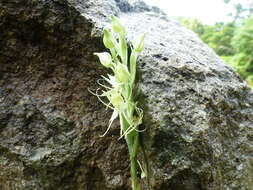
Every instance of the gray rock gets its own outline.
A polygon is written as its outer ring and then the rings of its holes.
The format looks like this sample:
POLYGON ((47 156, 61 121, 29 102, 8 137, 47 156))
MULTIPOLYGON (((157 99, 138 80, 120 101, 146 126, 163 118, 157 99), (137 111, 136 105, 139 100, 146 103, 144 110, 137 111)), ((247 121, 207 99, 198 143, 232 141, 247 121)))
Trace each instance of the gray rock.
MULTIPOLYGON (((170 19, 159 9, 150 7, 139 1, 131 4, 124 0, 99 0, 95 1, 67 0, 10 0, 1 0, 0 5, 0 65, 0 189, 10 190, 130 190, 128 151, 123 140, 118 141, 119 127, 117 121, 113 124, 112 129, 104 139, 99 137, 106 129, 111 114, 97 99, 88 92, 88 88, 93 89, 99 88, 95 81, 105 72, 92 52, 104 51, 101 38, 102 28, 108 25, 108 15, 117 15, 128 27, 130 41, 137 34, 147 32, 145 51, 141 55, 138 63, 140 95, 139 101, 145 112, 144 125, 147 129, 141 134, 142 145, 148 161, 147 167, 150 175, 149 185, 151 190, 219 190, 252 190, 253 126, 253 94, 236 73, 228 66, 192 32, 170 19)), ((147 179, 143 179, 143 190, 147 188, 147 179)), ((143 163, 145 159, 140 153, 140 158, 143 163)))
POLYGON ((171 189, 175 190, 216 189, 228 190, 233 189, 252 189, 252 169, 250 165, 253 156, 252 129, 253 114, 252 109, 253 97, 251 92, 237 74, 214 54, 214 52, 201 42, 195 35, 174 22, 167 19, 159 18, 159 15, 151 13, 128 13, 121 16, 131 32, 130 38, 140 32, 148 32, 146 40, 146 47, 139 63, 140 77, 140 87, 142 91, 141 105, 145 105, 145 116, 144 121, 148 131, 144 136, 143 140, 149 163, 152 189, 171 189))

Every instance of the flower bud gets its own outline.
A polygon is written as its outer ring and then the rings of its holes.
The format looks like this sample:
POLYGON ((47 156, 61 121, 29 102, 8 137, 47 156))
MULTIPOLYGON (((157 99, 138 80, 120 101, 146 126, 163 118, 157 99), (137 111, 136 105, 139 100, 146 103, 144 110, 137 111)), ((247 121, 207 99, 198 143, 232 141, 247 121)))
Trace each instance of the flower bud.
POLYGON ((139 53, 140 52, 144 49, 144 39, 146 34, 143 34, 141 35, 135 39, 132 43, 135 51, 139 53))
POLYGON ((93 54, 98 56, 100 61, 102 65, 108 68, 112 66, 112 59, 110 54, 106 52, 102 52, 104 53, 95 53, 93 54))
POLYGON ((113 37, 110 32, 106 29, 104 29, 103 44, 104 42, 105 47, 109 49, 114 47, 113 41, 113 37))
POLYGON ((119 64, 116 66, 116 72, 115 70, 116 77, 118 81, 124 83, 128 82, 128 81, 130 78, 130 74, 126 66, 127 65, 119 64))
POLYGON ((114 32, 119 33, 125 33, 125 29, 123 25, 120 23, 119 19, 113 16, 111 17, 112 23, 112 28, 114 32))

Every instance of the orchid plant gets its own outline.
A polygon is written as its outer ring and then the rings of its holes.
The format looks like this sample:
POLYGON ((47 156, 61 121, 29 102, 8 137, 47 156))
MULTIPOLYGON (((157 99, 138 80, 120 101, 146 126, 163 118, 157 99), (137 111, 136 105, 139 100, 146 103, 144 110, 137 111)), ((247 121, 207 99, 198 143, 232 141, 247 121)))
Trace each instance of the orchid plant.
POLYGON ((114 120, 119 117, 120 123, 120 138, 124 137, 127 144, 130 156, 132 189, 135 190, 141 190, 140 182, 137 175, 138 165, 142 171, 142 177, 144 173, 137 159, 137 155, 139 148, 139 130, 138 126, 142 123, 143 113, 142 109, 138 108, 136 99, 135 101, 133 91, 135 87, 136 71, 136 62, 138 54, 144 49, 144 40, 145 34, 138 36, 131 44, 131 54, 129 58, 128 53, 128 49, 126 39, 126 30, 117 17, 111 16, 112 25, 111 29, 104 29, 103 42, 106 48, 108 48, 110 52, 94 53, 99 59, 102 65, 107 68, 112 70, 113 75, 102 76, 103 80, 109 85, 106 85, 99 80, 98 82, 102 89, 102 94, 94 93, 105 106, 113 110, 113 112, 109 122, 108 128, 102 136, 105 136, 109 130, 114 120), (108 99, 108 103, 104 102, 101 97, 105 97, 108 99))

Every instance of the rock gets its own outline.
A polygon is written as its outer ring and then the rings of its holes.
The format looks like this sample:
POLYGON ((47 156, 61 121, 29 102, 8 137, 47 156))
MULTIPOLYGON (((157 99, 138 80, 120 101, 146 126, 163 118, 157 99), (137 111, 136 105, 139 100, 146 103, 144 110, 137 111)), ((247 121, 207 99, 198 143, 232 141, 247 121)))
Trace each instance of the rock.
MULTIPOLYGON (((124 140, 118 140, 119 128, 117 121, 113 124, 112 129, 103 139, 99 137, 106 129, 111 112, 104 107, 87 89, 97 89, 96 79, 106 72, 92 52, 104 51, 101 36, 103 27, 108 26, 108 15, 116 15, 127 25, 130 41, 137 34, 147 32, 145 51, 141 55, 138 63, 139 75, 139 84, 141 92, 140 103, 145 112, 144 125, 147 129, 141 134, 143 147, 147 158, 150 177, 150 189, 155 190, 215 190, 219 189, 248 190, 252 189, 253 127, 253 95, 247 86, 233 70, 217 57, 213 51, 200 41, 196 35, 169 18, 157 8, 149 7, 140 1, 130 4, 123 0, 99 0, 95 1, 63 0, 13 0, 9 1, 1 0, 0 5, 0 65, 0 189, 7 190, 119 190, 130 190, 128 153, 124 140)), ((143 190, 147 188, 145 179, 143 190)))
POLYGON ((143 141, 150 167, 152 189, 194 190, 199 189, 243 189, 248 190, 253 188, 252 167, 249 163, 253 156, 252 130, 253 113, 252 115, 253 98, 252 93, 241 79, 217 56, 193 34, 176 23, 154 13, 131 13, 123 14, 121 18, 129 28, 131 38, 139 33, 147 32, 146 47, 139 63, 140 77, 140 87, 143 95, 141 105, 145 105, 145 116, 144 121, 148 131, 144 136, 143 141))

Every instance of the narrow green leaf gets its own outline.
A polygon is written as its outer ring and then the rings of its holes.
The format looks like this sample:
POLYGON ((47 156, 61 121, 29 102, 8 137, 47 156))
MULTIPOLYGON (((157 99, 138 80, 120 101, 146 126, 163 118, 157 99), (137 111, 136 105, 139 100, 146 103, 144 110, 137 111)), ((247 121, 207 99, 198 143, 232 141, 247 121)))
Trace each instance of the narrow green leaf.
POLYGON ((135 51, 139 53, 139 52, 143 51, 144 47, 144 40, 146 33, 143 34, 139 36, 134 40, 133 41, 132 43, 135 51))
POLYGON ((128 57, 127 53, 128 55, 127 50, 127 44, 125 39, 125 35, 124 34, 120 35, 119 39, 121 54, 120 53, 123 64, 127 65, 127 57, 128 57))
POLYGON ((118 63, 117 52, 115 49, 116 48, 111 48, 110 51, 113 58, 115 64, 117 64, 118 63))
POLYGON ((108 29, 104 29, 103 34, 104 32, 103 41, 103 42, 106 48, 110 49, 115 47, 114 41, 116 41, 113 36, 109 31, 108 29))
POLYGON ((137 53, 134 49, 131 53, 130 60, 130 68, 131 82, 132 86, 134 84, 136 75, 136 67, 137 53))
POLYGON ((114 16, 111 16, 112 26, 113 31, 117 33, 121 33, 121 34, 126 32, 124 31, 126 31, 124 26, 123 26, 119 20, 119 19, 114 16))

